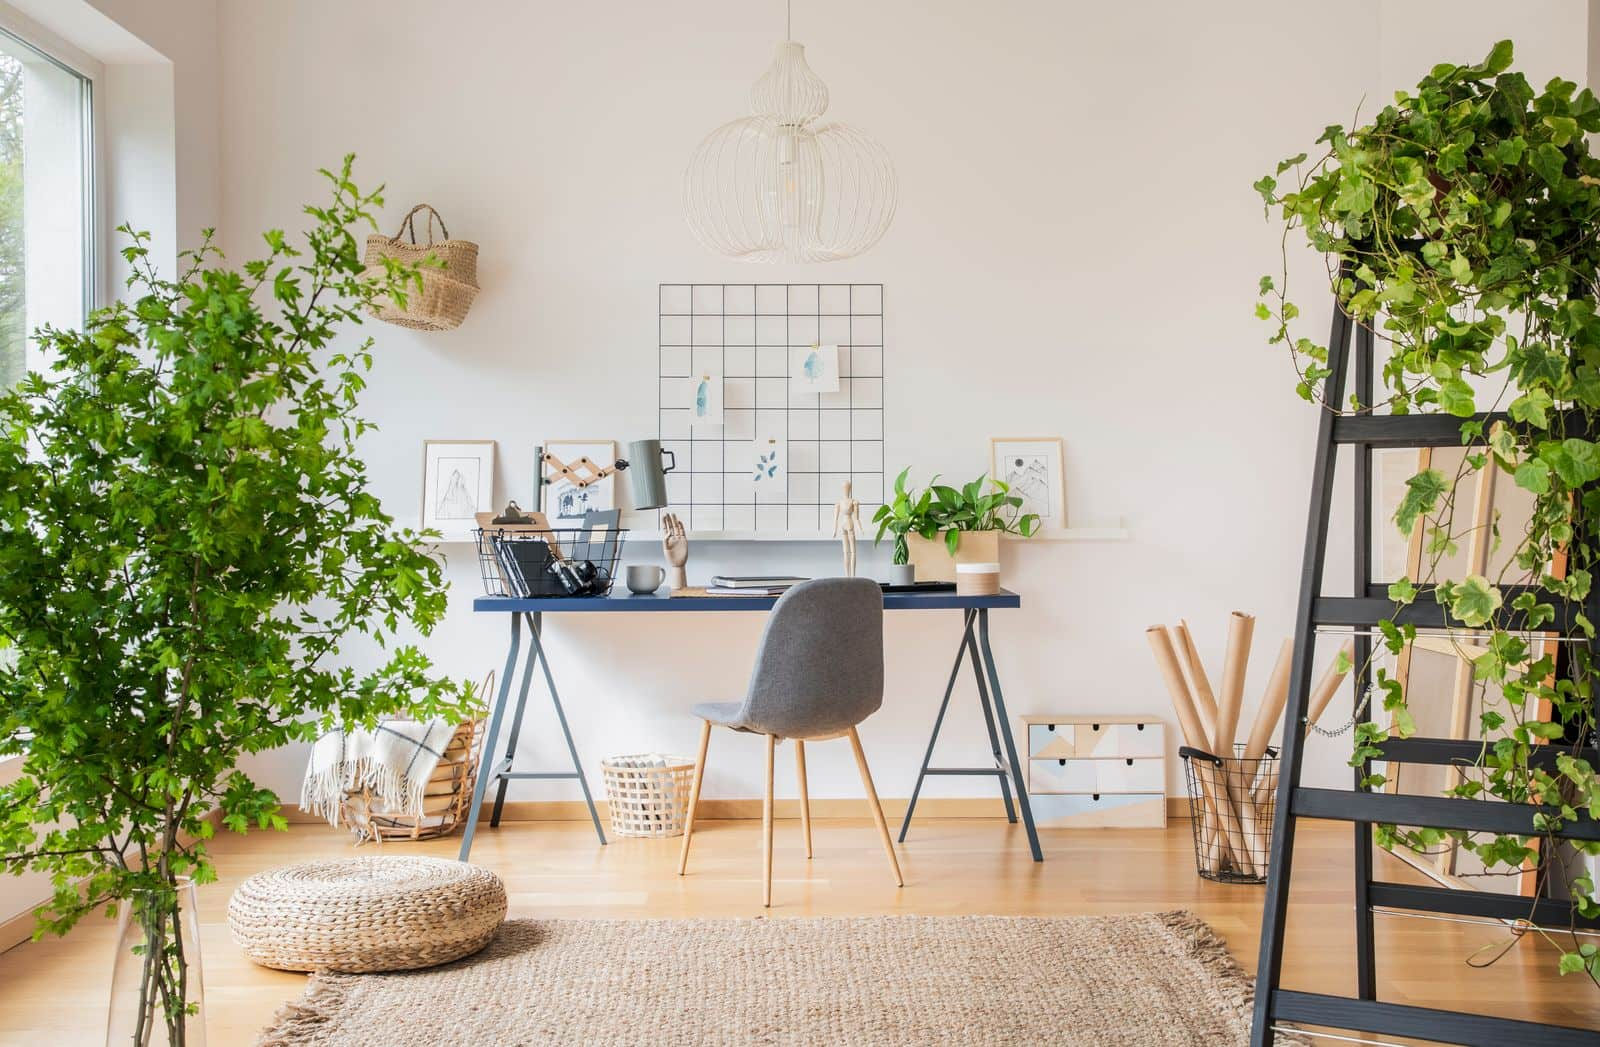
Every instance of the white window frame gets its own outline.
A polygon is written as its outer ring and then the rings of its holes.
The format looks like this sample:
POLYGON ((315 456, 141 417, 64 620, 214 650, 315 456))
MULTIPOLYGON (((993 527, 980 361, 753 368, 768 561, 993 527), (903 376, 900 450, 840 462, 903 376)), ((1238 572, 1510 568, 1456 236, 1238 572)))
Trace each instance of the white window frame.
POLYGON ((84 161, 87 167, 85 183, 90 189, 85 195, 83 221, 84 235, 83 300, 86 314, 109 301, 107 244, 110 232, 105 229, 104 96, 105 68, 98 60, 4 3, 0 3, 0 30, 47 60, 82 79, 86 85, 84 161))

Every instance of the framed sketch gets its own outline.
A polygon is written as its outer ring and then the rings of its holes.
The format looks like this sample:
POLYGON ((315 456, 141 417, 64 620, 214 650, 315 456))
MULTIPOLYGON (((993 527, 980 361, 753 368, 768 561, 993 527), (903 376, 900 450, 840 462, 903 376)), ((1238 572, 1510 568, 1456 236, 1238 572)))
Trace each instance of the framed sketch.
POLYGON ((995 438, 991 440, 991 476, 1008 484, 1012 494, 1022 498, 1023 504, 1017 514, 1035 513, 1040 516, 1040 535, 1048 538, 1049 532, 1065 530, 1067 526, 1064 481, 1064 445, 1061 437, 1034 437, 1030 438, 995 438))
POLYGON ((495 442, 491 440, 473 441, 429 441, 424 442, 424 462, 421 528, 436 530, 448 538, 467 538, 476 525, 475 514, 493 508, 493 489, 495 442))
MULTIPOLYGON (((545 481, 541 486, 541 509, 555 526, 579 526, 586 513, 615 509, 615 474, 608 475, 583 486, 579 486, 546 465, 540 464, 545 481)), ((544 451, 558 459, 581 478, 615 463, 617 453, 615 440, 551 440, 544 445, 544 451)))

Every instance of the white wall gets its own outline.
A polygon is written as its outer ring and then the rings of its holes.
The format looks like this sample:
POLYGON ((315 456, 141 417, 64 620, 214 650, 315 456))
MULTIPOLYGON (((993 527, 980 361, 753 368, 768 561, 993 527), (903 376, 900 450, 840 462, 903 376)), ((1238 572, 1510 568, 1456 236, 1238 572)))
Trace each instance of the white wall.
MULTIPOLYGON (((1292 396, 1292 372, 1251 315, 1255 279, 1275 268, 1278 235, 1248 185, 1282 156, 1308 147, 1326 123, 1346 122, 1444 58, 1475 61, 1508 34, 1533 78, 1585 76, 1585 6, 1358 2, 1334 20, 1315 5, 1248 2, 1113 5, 817 0, 796 7, 794 32, 833 94, 832 116, 864 127, 892 151, 902 185, 899 215, 884 242, 863 257, 825 267, 749 267, 710 256, 686 232, 679 206, 681 172, 696 142, 738 114, 782 27, 782 6, 711 0, 687 4, 478 3, 444 18, 435 3, 224 3, 220 14, 224 240, 236 261, 322 191, 314 169, 355 150, 360 183, 388 182, 387 225, 418 200, 438 206, 456 235, 480 242, 483 294, 461 330, 431 336, 378 325, 378 363, 364 407, 383 431, 364 448, 378 493, 402 518, 415 515, 424 438, 494 438, 501 454, 496 497, 527 499, 533 446, 548 438, 655 435, 655 287, 660 281, 871 281, 885 284, 888 462, 961 476, 983 471, 991 435, 1059 434, 1066 438, 1069 512, 1080 525, 1126 517, 1132 542, 1008 546, 1005 573, 1026 607, 995 614, 997 656, 1012 713, 1170 713, 1142 636, 1144 625, 1188 616, 1215 672, 1230 608, 1259 615, 1249 700, 1260 693, 1297 590, 1315 412, 1292 396)), ((645 750, 693 751, 692 701, 742 694, 759 615, 550 618, 550 645, 576 739, 595 784, 601 756, 645 750)), ((886 708, 862 729, 884 795, 908 795, 957 637, 956 616, 891 616, 886 708)), ((453 610, 427 646, 445 670, 477 678, 502 660, 506 622, 470 614, 478 580, 467 547, 449 549, 453 610)), ((835 547, 696 545, 691 576, 742 564, 823 574, 838 562, 835 547)), ((715 741, 708 796, 758 796, 761 747, 724 735, 715 741)), ((979 757, 983 732, 970 691, 962 692, 947 723, 946 763, 979 757)), ((815 796, 859 795, 849 756, 824 745, 812 760, 815 796)), ((553 767, 564 761, 546 706, 535 701, 519 752, 553 767)), ((1318 260, 1295 253, 1296 280, 1312 332, 1327 331, 1318 260)), ((304 754, 292 750, 251 764, 281 795, 295 796, 304 754)), ((1312 777, 1343 784, 1344 740, 1315 747, 1312 777)), ((930 795, 982 795, 986 784, 933 780, 930 795)), ((518 784, 518 798, 569 798, 575 787, 518 784)), ((1349 591, 1342 559, 1328 591, 1349 591)), ((651 561, 659 550, 635 546, 630 559, 651 561)))

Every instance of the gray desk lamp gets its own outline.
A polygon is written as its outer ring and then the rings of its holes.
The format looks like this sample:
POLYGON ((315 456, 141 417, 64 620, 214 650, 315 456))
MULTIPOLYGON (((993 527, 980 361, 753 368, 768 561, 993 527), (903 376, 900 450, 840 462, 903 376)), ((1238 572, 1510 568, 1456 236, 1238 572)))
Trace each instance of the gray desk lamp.
POLYGON ((630 494, 635 509, 652 510, 664 507, 668 504, 665 474, 675 469, 675 454, 662 448, 658 439, 648 439, 628 443, 626 459, 619 459, 615 467, 628 470, 630 494))
MULTIPOLYGON (((549 482, 546 469, 580 487, 585 487, 615 472, 627 471, 634 509, 651 511, 668 505, 665 474, 675 469, 675 454, 662 448, 657 438, 630 442, 627 446, 627 457, 618 459, 609 466, 598 466, 585 456, 567 464, 542 448, 536 448, 536 486, 541 487, 549 482)), ((534 504, 541 504, 540 491, 536 488, 534 504)))

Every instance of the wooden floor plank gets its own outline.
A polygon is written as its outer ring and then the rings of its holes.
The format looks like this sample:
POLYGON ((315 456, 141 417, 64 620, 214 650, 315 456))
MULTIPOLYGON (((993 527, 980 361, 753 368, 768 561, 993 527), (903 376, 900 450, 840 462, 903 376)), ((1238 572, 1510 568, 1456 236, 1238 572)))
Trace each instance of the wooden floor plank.
MULTIPOLYGON (((814 822, 815 860, 806 861, 797 820, 778 822, 771 916, 926 914, 1071 915, 1189 909, 1213 924, 1243 966, 1254 969, 1263 889, 1208 883, 1195 874, 1189 824, 1177 819, 1164 830, 1042 831, 1046 862, 1030 861, 1021 827, 984 819, 938 819, 919 823, 899 851, 906 887, 893 887, 873 823, 865 817, 814 822)), ((706 821, 699 825, 687 877, 676 876, 679 841, 618 839, 602 849, 587 822, 519 822, 479 833, 473 857, 505 878, 513 916, 625 918, 751 917, 760 915, 760 821, 706 821)), ((1600 1028, 1600 992, 1584 981, 1556 976, 1552 947, 1529 938, 1487 971, 1467 965, 1474 951, 1504 939, 1497 928, 1379 916, 1379 993, 1384 1000, 1600 1028)), ((225 923, 226 898, 242 879, 255 871, 308 858, 381 853, 455 854, 458 840, 352 849, 348 834, 320 826, 296 825, 289 832, 220 837, 215 846, 220 879, 200 892, 209 1038, 213 1045, 249 1044, 279 1005, 302 991, 304 976, 254 967, 234 947, 225 923)), ((66 938, 22 945, 0 955, 0 1046, 101 1044, 115 924, 95 915, 66 938)), ((1286 987, 1341 994, 1354 991, 1350 832, 1347 826, 1307 822, 1300 831, 1286 965, 1286 987)), ((1382 877, 1416 883, 1418 874, 1384 854, 1378 866, 1382 877)))

